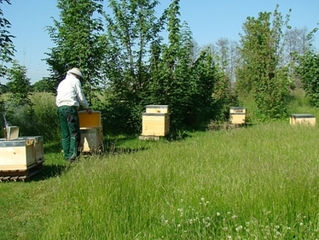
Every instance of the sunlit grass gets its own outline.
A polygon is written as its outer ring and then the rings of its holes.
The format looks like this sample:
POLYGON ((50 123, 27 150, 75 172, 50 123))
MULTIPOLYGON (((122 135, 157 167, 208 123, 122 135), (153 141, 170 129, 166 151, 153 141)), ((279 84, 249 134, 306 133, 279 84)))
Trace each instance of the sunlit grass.
POLYGON ((48 206, 50 214, 44 217, 44 226, 41 238, 46 239, 223 239, 229 238, 264 239, 315 239, 318 235, 318 213, 317 203, 319 199, 318 168, 318 137, 317 128, 301 127, 291 127, 286 123, 272 123, 249 128, 215 132, 199 133, 184 141, 171 143, 163 142, 152 145, 149 149, 130 154, 122 154, 84 158, 56 179, 52 188, 51 200, 48 206))
POLYGON ((113 150, 101 156, 82 156, 80 161, 70 166, 65 163, 61 153, 57 153, 59 145, 47 146, 45 171, 28 183, 0 183, 0 239, 150 239, 319 239, 319 168, 319 134, 318 127, 290 126, 288 120, 229 130, 192 133, 190 137, 182 141, 172 142, 165 141, 155 142, 146 142, 131 138, 107 139, 108 147, 113 150))

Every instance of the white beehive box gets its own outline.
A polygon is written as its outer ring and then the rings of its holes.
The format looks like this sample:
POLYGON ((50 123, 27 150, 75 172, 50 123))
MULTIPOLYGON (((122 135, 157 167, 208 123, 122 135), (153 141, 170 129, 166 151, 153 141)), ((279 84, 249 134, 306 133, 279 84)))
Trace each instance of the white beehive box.
POLYGON ((314 115, 310 114, 292 114, 290 117, 290 125, 296 125, 301 124, 306 125, 315 126, 316 122, 316 119, 314 115))
POLYGON ((40 136, 31 136, 29 137, 21 137, 17 139, 8 141, 4 139, 0 139, 0 172, 5 171, 24 171, 32 168, 43 163, 44 159, 43 144, 43 138, 40 136))
POLYGON ((87 153, 91 152, 101 152, 103 149, 103 134, 102 127, 92 127, 90 128, 80 128, 81 136, 80 146, 81 152, 87 153))
POLYGON ((230 107, 230 123, 236 125, 241 125, 246 123, 246 109, 242 107, 230 107))

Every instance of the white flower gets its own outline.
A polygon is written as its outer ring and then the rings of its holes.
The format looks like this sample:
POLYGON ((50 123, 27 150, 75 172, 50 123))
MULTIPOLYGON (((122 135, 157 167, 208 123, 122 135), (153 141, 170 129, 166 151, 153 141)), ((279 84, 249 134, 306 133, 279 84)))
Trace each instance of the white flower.
POLYGON ((238 232, 242 230, 243 228, 241 225, 237 227, 236 228, 236 232, 238 232))

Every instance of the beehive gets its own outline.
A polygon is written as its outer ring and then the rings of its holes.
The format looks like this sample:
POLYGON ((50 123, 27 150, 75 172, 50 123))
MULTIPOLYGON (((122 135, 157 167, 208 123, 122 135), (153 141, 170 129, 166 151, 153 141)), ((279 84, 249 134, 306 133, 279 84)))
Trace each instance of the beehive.
POLYGON ((97 127, 91 128, 93 127, 89 128, 80 128, 81 134, 81 139, 80 144, 81 152, 86 152, 84 153, 93 152, 101 152, 103 149, 103 134, 102 127, 97 127))
POLYGON ((245 124, 246 120, 246 109, 242 107, 230 107, 230 123, 236 125, 240 125, 245 124))
POLYGON ((290 117, 290 125, 294 125, 301 124, 306 125, 315 126, 316 122, 316 119, 314 115, 310 114, 292 114, 290 117))
POLYGON ((142 136, 166 136, 169 132, 169 114, 167 113, 143 113, 142 118, 142 136))
POLYGON ((101 117, 101 112, 97 111, 93 111, 90 113, 86 111, 79 111, 78 116, 79 114, 79 121, 81 136, 80 146, 81 152, 87 153, 100 152, 103 150, 103 133, 101 117))
POLYGON ((80 128, 90 128, 101 127, 102 125, 101 116, 101 112, 97 111, 93 111, 89 113, 90 112, 84 111, 79 111, 78 114, 79 118, 79 122, 80 128))
POLYGON ((146 113, 168 113, 168 105, 147 105, 146 108, 146 113))
POLYGON ((0 139, 0 176, 1 172, 16 171, 25 171, 43 163, 44 159, 43 144, 43 138, 40 136, 32 136, 28 137, 21 137, 17 139, 8 141, 4 139, 0 139))

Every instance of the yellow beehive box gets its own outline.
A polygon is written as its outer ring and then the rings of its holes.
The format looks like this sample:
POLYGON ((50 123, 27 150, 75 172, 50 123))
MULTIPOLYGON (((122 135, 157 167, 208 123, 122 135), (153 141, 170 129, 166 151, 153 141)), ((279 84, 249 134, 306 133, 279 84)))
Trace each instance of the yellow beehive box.
POLYGON ((314 115, 310 114, 292 114, 290 117, 290 125, 294 125, 301 124, 306 125, 315 126, 316 122, 316 119, 314 115))
POLYGON ((240 125, 245 124, 246 120, 246 109, 242 107, 230 107, 230 120, 231 124, 238 125, 240 125))
POLYGON ((101 152, 103 149, 103 134, 102 127, 95 127, 93 128, 80 128, 81 136, 80 146, 81 152, 87 153, 92 152, 90 153, 97 152, 101 152))
POLYGON ((31 137, 21 137, 17 139, 8 141, 4 139, 0 139, 0 176, 1 172, 14 171, 25 171, 43 163, 44 159, 43 146, 43 138, 40 136, 35 136, 31 137))
POLYGON ((102 125, 101 116, 101 112, 99 111, 93 111, 90 113, 86 111, 79 111, 78 114, 79 118, 79 122, 80 128, 90 128, 101 127, 102 125))
POLYGON ((142 118, 142 136, 166 136, 169 132, 169 114, 165 113, 143 113, 142 118))
POLYGON ((146 113, 168 113, 168 105, 147 105, 146 108, 146 113))

